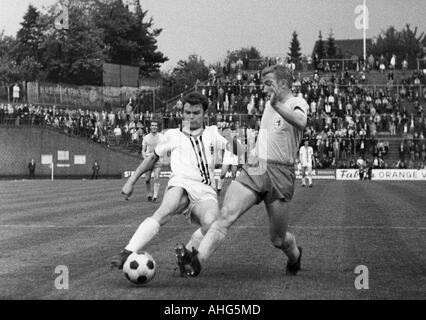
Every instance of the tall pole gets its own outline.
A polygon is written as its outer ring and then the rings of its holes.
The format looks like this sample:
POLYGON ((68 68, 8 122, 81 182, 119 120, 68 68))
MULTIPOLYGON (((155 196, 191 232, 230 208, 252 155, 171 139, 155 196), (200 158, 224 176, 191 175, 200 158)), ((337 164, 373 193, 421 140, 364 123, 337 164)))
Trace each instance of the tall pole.
POLYGON ((363 16, 364 14, 363 21, 363 58, 364 60, 363 65, 363 69, 365 72, 366 60, 366 38, 367 20, 367 13, 366 0, 363 0, 363 16))

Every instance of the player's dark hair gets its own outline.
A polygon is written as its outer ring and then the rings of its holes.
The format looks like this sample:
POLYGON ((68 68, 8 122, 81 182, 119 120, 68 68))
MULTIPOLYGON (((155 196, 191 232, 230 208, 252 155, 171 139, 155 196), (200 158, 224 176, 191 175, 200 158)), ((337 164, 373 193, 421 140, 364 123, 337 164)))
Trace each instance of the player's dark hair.
POLYGON ((196 105, 201 104, 203 108, 204 112, 208 109, 209 104, 208 100, 206 96, 198 92, 193 92, 184 96, 183 101, 183 106, 187 103, 189 103, 191 105, 196 105))
POLYGON ((269 67, 264 68, 262 71, 262 77, 263 77, 270 73, 274 73, 278 81, 281 80, 285 80, 287 83, 289 88, 291 88, 293 81, 292 71, 286 66, 277 64, 278 65, 273 65, 269 67))

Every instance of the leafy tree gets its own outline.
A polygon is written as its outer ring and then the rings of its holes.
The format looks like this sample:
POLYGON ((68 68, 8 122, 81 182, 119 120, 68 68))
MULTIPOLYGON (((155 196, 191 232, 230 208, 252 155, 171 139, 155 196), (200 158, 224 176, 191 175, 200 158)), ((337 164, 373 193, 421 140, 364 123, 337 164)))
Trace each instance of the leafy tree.
POLYGON ((57 30, 54 26, 54 8, 52 7, 46 17, 48 28, 46 31, 46 38, 42 45, 41 50, 43 50, 42 64, 46 71, 46 76, 47 80, 55 82, 64 82, 78 84, 89 84, 102 85, 102 65, 106 58, 106 48, 102 40, 103 30, 97 27, 92 18, 93 11, 90 1, 85 3, 79 0, 70 3, 69 10, 69 30, 65 29, 57 30))
POLYGON ((0 81, 3 85, 7 85, 13 82, 20 80, 19 69, 17 65, 15 60, 11 54, 13 49, 17 44, 16 38, 8 36, 5 36, 3 30, 0 33, 0 81))
POLYGON ((243 48, 236 50, 227 52, 226 61, 227 63, 236 62, 240 59, 244 62, 247 63, 251 60, 255 60, 262 59, 262 56, 259 50, 253 46, 249 47, 243 48))
POLYGON ((98 0, 96 3, 97 9, 94 13, 93 18, 97 27, 103 30, 103 41, 108 49, 108 61, 113 63, 140 66, 142 74, 148 74, 159 70, 161 64, 168 60, 158 49, 156 38, 160 35, 163 29, 153 29, 153 18, 146 20, 148 11, 143 11, 139 1, 134 1, 135 12, 131 12, 128 6, 125 6, 122 0, 118 0, 103 2, 98 0))
MULTIPOLYGON (((404 53, 406 59, 407 57, 408 64, 413 67, 416 66, 416 58, 423 58, 423 48, 426 43, 426 37, 423 31, 420 35, 417 35, 418 27, 416 26, 413 31, 408 23, 405 27, 400 33, 400 39, 405 52, 404 53)), ((405 57, 400 57, 398 58, 402 59, 405 57)))
POLYGON ((301 55, 301 50, 300 43, 298 39, 298 36, 295 30, 292 35, 292 38, 289 49, 290 51, 288 54, 288 58, 296 64, 296 66, 300 63, 302 54, 301 55))

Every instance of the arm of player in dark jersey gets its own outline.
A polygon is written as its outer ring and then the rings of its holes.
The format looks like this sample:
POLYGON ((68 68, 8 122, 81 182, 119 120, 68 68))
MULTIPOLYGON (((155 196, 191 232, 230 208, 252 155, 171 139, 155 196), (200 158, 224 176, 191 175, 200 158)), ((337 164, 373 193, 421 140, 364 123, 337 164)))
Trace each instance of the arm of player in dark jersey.
POLYGON ((132 194, 133 190, 135 184, 142 174, 149 170, 152 170, 157 161, 159 160, 159 156, 154 152, 154 153, 143 160, 142 162, 134 172, 129 178, 123 187, 121 193, 126 196, 126 200, 132 194))

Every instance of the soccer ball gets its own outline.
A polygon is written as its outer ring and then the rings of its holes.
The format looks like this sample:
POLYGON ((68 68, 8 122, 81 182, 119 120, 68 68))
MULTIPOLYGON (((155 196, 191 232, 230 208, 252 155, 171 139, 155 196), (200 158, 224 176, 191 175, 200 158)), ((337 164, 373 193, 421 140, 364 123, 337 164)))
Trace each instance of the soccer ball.
POLYGON ((123 269, 124 274, 129 281, 136 284, 140 285, 145 284, 149 282, 154 278, 156 271, 156 264, 154 260, 151 255, 146 252, 140 254, 136 253, 132 253, 127 259, 124 264, 123 269))

